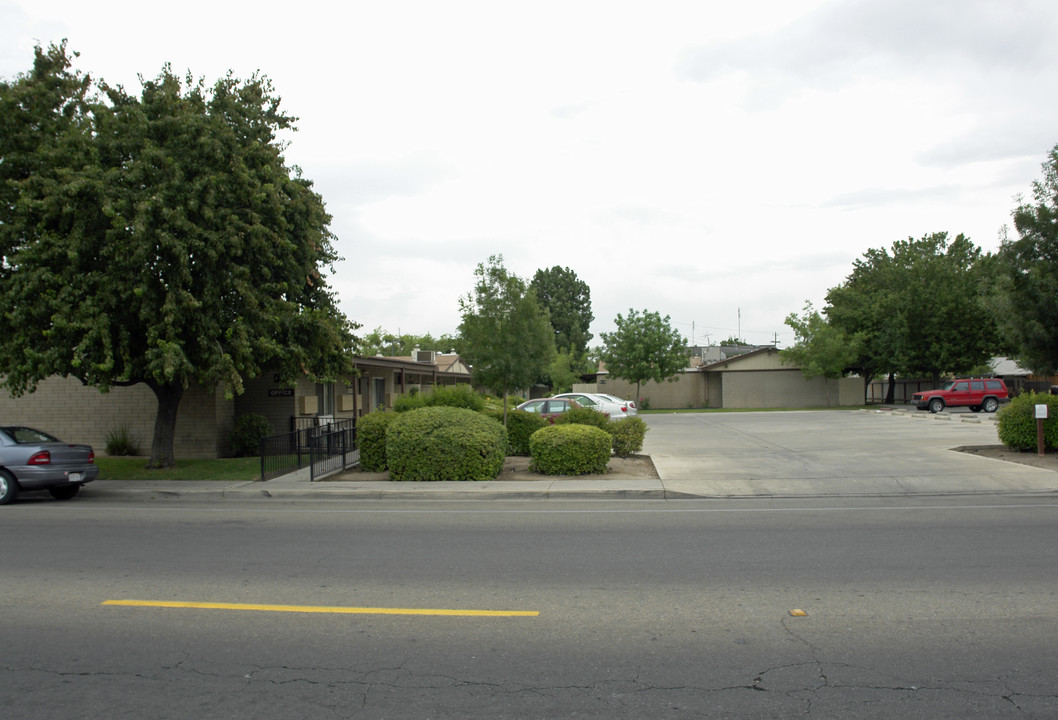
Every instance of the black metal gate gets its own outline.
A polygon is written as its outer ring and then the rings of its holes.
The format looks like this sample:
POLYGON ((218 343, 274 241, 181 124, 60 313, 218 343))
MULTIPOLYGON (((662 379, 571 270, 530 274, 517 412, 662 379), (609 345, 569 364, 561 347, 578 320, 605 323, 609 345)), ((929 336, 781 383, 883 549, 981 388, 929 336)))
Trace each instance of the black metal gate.
POLYGON ((343 470, 359 461, 359 451, 356 444, 355 426, 350 423, 349 427, 335 429, 331 424, 316 429, 320 431, 311 435, 309 445, 310 469, 310 479, 314 481, 343 470))
POLYGON ((356 444, 355 419, 332 420, 321 424, 316 424, 317 418, 292 418, 292 425, 295 429, 291 432, 265 438, 260 444, 261 468, 261 480, 268 480, 297 470, 307 465, 310 469, 310 478, 314 481, 322 477, 344 469, 359 462, 359 451, 356 444))

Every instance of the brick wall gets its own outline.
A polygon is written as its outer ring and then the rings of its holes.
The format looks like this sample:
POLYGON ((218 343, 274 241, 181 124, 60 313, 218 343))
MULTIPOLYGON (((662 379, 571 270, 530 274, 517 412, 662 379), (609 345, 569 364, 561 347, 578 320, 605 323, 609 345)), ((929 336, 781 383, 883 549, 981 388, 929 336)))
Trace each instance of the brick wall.
MULTIPOLYGON (((65 441, 91 444, 99 454, 103 454, 108 433, 124 425, 142 454, 149 454, 157 406, 154 394, 144 385, 113 388, 106 394, 70 378, 53 377, 39 384, 37 391, 17 399, 0 392, 0 424, 21 424, 47 431, 65 441)), ((222 456, 227 450, 227 438, 233 423, 234 403, 225 399, 222 389, 210 392, 193 385, 185 392, 179 408, 174 447, 177 458, 205 458, 222 456)))

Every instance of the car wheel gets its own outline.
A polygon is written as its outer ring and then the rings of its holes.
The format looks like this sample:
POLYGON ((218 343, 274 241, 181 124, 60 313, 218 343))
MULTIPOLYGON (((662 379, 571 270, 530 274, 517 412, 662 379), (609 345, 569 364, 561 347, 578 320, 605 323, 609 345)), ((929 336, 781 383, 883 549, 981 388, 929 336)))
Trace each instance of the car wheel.
POLYGON ((999 402, 994 398, 987 398, 983 404, 983 408, 985 412, 990 413, 994 413, 998 408, 999 402))
POLYGON ((19 492, 20 488, 16 480, 7 471, 0 471, 0 505, 8 504, 13 501, 19 492))
POLYGON ((943 400, 939 398, 934 398, 930 400, 928 406, 930 413, 939 413, 944 409, 945 405, 943 400))
POLYGON ((981 411, 981 406, 973 405, 969 406, 969 408, 972 412, 977 413, 981 411))
POLYGON ((71 499, 77 495, 81 487, 80 483, 71 485, 65 485, 49 488, 49 492, 54 499, 59 500, 67 500, 71 499))

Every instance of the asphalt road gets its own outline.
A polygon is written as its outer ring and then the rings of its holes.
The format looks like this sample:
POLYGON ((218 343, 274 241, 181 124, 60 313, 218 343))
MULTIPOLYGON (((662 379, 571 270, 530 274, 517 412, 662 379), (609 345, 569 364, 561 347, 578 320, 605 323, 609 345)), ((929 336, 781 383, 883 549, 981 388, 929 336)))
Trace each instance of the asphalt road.
POLYGON ((685 718, 833 717, 850 718, 1058 718, 1058 499, 1007 496, 984 498, 566 502, 248 502, 190 503, 23 502, 0 511, 0 704, 5 718, 685 718), (221 603, 223 608, 158 607, 159 602, 221 603), (103 603, 133 600, 147 606, 103 603))

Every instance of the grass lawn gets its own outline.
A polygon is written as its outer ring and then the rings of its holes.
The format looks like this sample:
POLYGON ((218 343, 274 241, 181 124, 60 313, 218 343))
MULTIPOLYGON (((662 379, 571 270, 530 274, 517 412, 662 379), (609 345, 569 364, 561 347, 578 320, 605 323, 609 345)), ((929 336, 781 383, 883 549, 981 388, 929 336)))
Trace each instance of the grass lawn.
POLYGON ((223 481, 252 481, 257 479, 261 473, 259 457, 183 460, 177 460, 176 467, 163 469, 145 469, 148 457, 110 457, 104 456, 95 458, 100 470, 99 479, 136 481, 142 480, 189 481, 214 480, 223 481))

